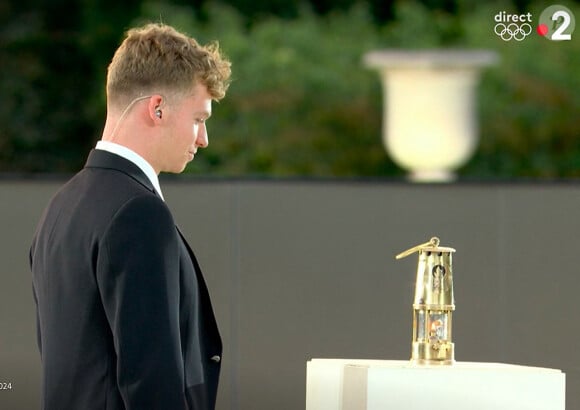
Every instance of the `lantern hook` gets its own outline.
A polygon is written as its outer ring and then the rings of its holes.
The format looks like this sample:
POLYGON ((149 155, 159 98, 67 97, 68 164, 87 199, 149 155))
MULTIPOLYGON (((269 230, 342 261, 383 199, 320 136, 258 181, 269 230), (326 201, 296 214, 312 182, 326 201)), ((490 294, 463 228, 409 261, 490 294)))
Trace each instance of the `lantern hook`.
POLYGON ((401 259, 414 253, 427 246, 438 247, 440 242, 439 238, 437 237, 432 237, 429 241, 429 242, 424 243, 411 248, 396 255, 396 259, 401 259))

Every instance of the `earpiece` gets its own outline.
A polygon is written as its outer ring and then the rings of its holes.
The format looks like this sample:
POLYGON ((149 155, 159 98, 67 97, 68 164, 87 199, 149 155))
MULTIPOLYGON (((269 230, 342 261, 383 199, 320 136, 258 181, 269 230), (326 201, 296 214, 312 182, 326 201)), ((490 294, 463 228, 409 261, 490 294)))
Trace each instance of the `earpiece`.
POLYGON ((159 118, 162 118, 162 111, 160 109, 156 109, 155 111, 155 115, 159 118))

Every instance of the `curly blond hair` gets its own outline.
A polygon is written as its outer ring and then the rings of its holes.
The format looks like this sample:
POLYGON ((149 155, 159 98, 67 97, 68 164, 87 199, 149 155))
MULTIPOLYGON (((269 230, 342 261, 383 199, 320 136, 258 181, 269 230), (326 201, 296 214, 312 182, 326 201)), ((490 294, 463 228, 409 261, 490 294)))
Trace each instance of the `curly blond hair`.
POLYGON ((230 84, 231 64, 221 53, 217 42, 202 46, 195 40, 167 25, 150 23, 144 26, 131 29, 127 32, 124 40, 115 53, 107 71, 107 96, 110 103, 123 105, 140 96, 156 93, 183 95, 193 90, 194 86, 200 83, 206 86, 209 94, 215 101, 223 98, 230 84))

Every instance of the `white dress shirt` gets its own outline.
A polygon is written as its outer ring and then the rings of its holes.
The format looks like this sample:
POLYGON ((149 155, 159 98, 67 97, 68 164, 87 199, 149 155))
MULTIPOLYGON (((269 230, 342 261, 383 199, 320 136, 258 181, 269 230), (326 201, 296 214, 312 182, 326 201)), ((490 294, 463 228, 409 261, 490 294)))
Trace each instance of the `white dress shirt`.
POLYGON ((97 142, 96 149, 107 151, 120 156, 132 162, 142 170, 150 181, 161 198, 164 199, 160 186, 158 176, 151 165, 141 156, 132 150, 124 146, 108 141, 101 140, 97 142))

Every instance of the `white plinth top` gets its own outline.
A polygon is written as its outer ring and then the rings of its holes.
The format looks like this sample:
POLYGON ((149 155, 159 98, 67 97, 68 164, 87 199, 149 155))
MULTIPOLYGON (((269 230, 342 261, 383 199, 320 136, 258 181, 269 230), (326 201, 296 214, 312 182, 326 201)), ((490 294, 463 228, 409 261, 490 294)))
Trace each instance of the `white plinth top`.
POLYGON ((458 361, 451 365, 430 365, 416 364, 408 360, 387 360, 365 359, 347 359, 325 358, 315 358, 309 361, 323 364, 345 366, 357 366, 383 368, 398 369, 419 369, 450 370, 454 369, 461 370, 475 370, 508 371, 562 373, 562 370, 557 369, 500 363, 480 362, 462 362, 458 361))
POLYGON ((565 374, 557 369, 498 363, 458 362, 452 365, 420 365, 400 360, 315 359, 311 359, 307 364, 306 410, 493 410, 565 410, 565 374))

